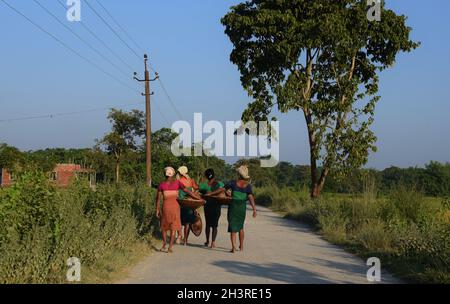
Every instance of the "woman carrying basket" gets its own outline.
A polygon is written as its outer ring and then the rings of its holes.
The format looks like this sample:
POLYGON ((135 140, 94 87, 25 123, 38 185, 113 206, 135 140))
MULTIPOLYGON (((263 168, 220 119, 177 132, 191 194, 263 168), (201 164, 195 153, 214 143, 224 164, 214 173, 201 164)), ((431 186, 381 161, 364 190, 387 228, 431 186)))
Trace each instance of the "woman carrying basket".
POLYGON ((257 214, 254 197, 251 184, 249 182, 250 178, 247 166, 242 166, 237 170, 238 174, 238 178, 228 183, 226 186, 227 191, 231 191, 232 200, 228 210, 228 231, 230 235, 232 247, 231 253, 235 253, 236 249, 236 236, 239 232, 240 251, 244 251, 244 224, 246 216, 246 203, 249 201, 253 210, 253 218, 256 218, 257 214))
POLYGON ((207 169, 204 174, 208 181, 200 185, 200 191, 203 195, 207 195, 206 202, 204 209, 206 224, 205 232, 206 236, 206 240, 205 247, 215 248, 216 244, 215 243, 218 231, 218 225, 221 214, 221 205, 217 201, 212 198, 212 196, 217 196, 225 193, 225 186, 223 182, 216 181, 215 173, 213 169, 207 169), (212 230, 212 241, 210 246, 210 242, 211 228, 212 230))
MULTIPOLYGON (((181 223, 184 228, 184 245, 187 245, 190 232, 190 225, 196 224, 197 217, 196 212, 192 209, 185 207, 181 207, 181 223)), ((179 177, 179 182, 183 185, 185 189, 187 189, 192 192, 196 192, 199 188, 197 184, 194 179, 190 178, 188 174, 188 168, 185 166, 183 166, 178 169, 179 177)), ((179 199, 182 200, 188 196, 188 192, 182 190, 179 191, 179 199)), ((201 200, 201 197, 197 195, 195 198, 201 200)))
POLYGON ((182 190, 195 199, 201 199, 198 195, 192 192, 184 186, 184 185, 174 178, 175 174, 175 170, 171 167, 167 167, 165 170, 165 175, 167 179, 159 185, 155 203, 156 209, 156 215, 160 221, 161 233, 162 231, 163 245, 160 251, 165 251, 167 243, 167 232, 170 231, 170 240, 168 252, 173 253, 173 246, 176 232, 181 230, 180 207, 177 200, 180 190, 182 190), (163 199, 162 211, 160 203, 162 197, 163 199))

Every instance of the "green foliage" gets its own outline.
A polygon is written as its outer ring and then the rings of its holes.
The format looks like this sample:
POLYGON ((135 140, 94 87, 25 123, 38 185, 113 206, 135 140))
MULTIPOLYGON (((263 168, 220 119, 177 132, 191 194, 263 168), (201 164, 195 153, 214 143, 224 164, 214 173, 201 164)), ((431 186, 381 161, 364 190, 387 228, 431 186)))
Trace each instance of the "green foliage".
POLYGON ((50 186, 44 173, 28 172, 21 176, 12 187, 0 191, 0 283, 64 283, 67 269, 66 262, 69 257, 78 257, 81 261, 83 269, 88 268, 104 257, 117 250, 125 250, 138 240, 152 234, 157 226, 152 203, 153 191, 144 186, 133 187, 123 184, 111 184, 99 185, 95 191, 86 186, 86 183, 80 182, 72 185, 67 189, 56 189, 50 186))
POLYGON ((0 168, 15 168, 19 166, 23 163, 24 159, 24 157, 23 153, 16 148, 14 147, 9 146, 5 144, 0 143, 0 168))
POLYGON ((409 39, 411 29, 406 24, 406 18, 382 6, 382 22, 370 22, 367 17, 367 6, 364 1, 348 0, 331 1, 327 0, 250 0, 232 7, 230 12, 221 19, 226 32, 234 47, 230 59, 239 69, 243 86, 254 100, 242 114, 245 121, 268 121, 275 105, 282 114, 291 111, 301 111, 306 121, 310 147, 312 197, 318 197, 330 170, 340 171, 359 167, 367 163, 369 151, 375 151, 375 136, 370 128, 374 120, 374 110, 378 99, 379 72, 393 65, 398 53, 411 51, 419 45, 409 39), (324 164, 319 176, 317 165, 320 160, 324 164))
POLYGON ((383 218, 396 221, 402 220, 411 223, 419 224, 420 222, 428 220, 422 217, 430 214, 426 208, 429 208, 428 204, 424 199, 423 195, 415 191, 409 190, 401 186, 396 190, 391 193, 383 211, 383 218))
POLYGON ((365 258, 373 256, 379 257, 386 266, 396 274, 414 282, 433 283, 450 283, 450 213, 449 204, 446 198, 442 201, 426 198, 421 194, 413 190, 401 186, 396 190, 391 190, 387 196, 377 196, 376 188, 366 187, 369 192, 354 196, 346 195, 326 194, 319 200, 311 200, 305 191, 296 191, 291 188, 281 189, 273 187, 264 187, 256 190, 257 202, 278 211, 286 212, 288 217, 297 219, 308 223, 319 230, 329 241, 342 245, 365 258))
POLYGON ((130 154, 137 151, 138 148, 137 144, 137 140, 144 135, 145 129, 145 117, 143 112, 138 110, 133 110, 129 112, 125 112, 121 110, 112 109, 108 116, 108 118, 112 124, 112 132, 104 136, 104 138, 98 141, 97 148, 98 149, 104 148, 107 153, 115 159, 115 178, 116 182, 120 182, 120 167, 122 159, 126 153, 130 154))

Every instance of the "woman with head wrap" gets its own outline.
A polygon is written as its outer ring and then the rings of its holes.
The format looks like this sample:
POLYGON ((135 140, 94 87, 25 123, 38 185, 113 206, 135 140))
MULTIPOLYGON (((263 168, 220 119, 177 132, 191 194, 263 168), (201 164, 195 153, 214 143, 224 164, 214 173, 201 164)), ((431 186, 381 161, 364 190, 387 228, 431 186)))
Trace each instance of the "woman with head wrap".
POLYGON ((156 215, 160 220, 161 232, 162 230, 163 246, 160 251, 165 251, 167 244, 167 232, 170 231, 170 240, 168 252, 172 254, 176 230, 177 231, 181 230, 180 207, 177 200, 180 189, 182 190, 188 195, 196 199, 201 199, 198 195, 192 192, 188 189, 180 182, 175 177, 175 170, 171 167, 167 167, 165 170, 166 181, 161 183, 158 188, 155 205, 156 207, 156 215), (163 199, 162 211, 160 203, 162 197, 163 199))
MULTIPOLYGON (((218 229, 218 225, 221 214, 221 205, 217 203, 214 199, 208 198, 210 199, 206 199, 206 204, 204 208, 206 223, 205 234, 206 232, 206 241, 205 246, 209 246, 212 248, 215 248, 215 243, 217 235, 218 229), (210 240, 211 230, 212 228, 212 241, 210 246, 210 240)), ((213 169, 206 170, 204 175, 208 181, 200 185, 200 192, 209 196, 216 196, 221 194, 225 192, 225 187, 224 183, 216 180, 215 173, 213 169)))
MULTIPOLYGON (((195 211, 189 208, 181 207, 181 223, 184 228, 184 245, 187 245, 190 232, 190 225, 196 223, 197 217, 195 211)), ((188 174, 188 168, 185 166, 183 166, 178 169, 179 178, 178 179, 181 184, 184 185, 184 188, 192 192, 197 191, 199 188, 195 180, 191 178, 188 174)), ((185 199, 187 195, 186 191, 180 190, 179 193, 179 199, 185 199)))
POLYGON ((256 218, 257 214, 256 206, 251 184, 249 182, 250 178, 247 166, 242 166, 237 169, 238 176, 237 180, 234 180, 228 183, 225 188, 229 191, 231 191, 232 202, 229 206, 227 219, 229 223, 228 230, 231 240, 232 248, 231 252, 234 253, 236 250, 236 239, 237 233, 239 233, 240 249, 242 252, 244 249, 244 224, 246 216, 246 203, 249 201, 253 210, 253 217, 256 218))

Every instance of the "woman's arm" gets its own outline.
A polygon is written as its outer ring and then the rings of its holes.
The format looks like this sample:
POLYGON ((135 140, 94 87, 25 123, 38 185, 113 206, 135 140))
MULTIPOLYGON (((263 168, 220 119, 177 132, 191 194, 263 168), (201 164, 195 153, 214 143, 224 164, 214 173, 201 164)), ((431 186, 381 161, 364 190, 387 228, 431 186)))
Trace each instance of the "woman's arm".
POLYGON ((256 206, 255 201, 254 195, 253 194, 249 194, 248 197, 248 199, 250 203, 253 210, 253 217, 256 218, 257 214, 256 206))
POLYGON ((156 210, 156 214, 157 218, 160 218, 161 214, 160 205, 161 194, 162 195, 161 191, 158 190, 156 195, 155 206, 156 210))
POLYGON ((225 192, 225 188, 220 188, 212 192, 206 194, 209 196, 217 196, 225 192))
POLYGON ((193 185, 192 186, 194 190, 194 191, 198 191, 199 190, 199 186, 195 180, 193 179, 192 178, 192 183, 193 185))
POLYGON ((181 189, 191 197, 198 200, 202 200, 201 196, 200 196, 197 194, 193 192, 186 188, 183 188, 185 189, 181 189))

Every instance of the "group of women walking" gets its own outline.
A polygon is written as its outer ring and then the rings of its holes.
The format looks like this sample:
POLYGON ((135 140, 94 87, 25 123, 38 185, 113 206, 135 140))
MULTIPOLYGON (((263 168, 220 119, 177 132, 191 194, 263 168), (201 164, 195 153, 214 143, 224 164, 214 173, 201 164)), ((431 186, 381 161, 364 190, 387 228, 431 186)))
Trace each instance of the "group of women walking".
POLYGON ((203 200, 201 195, 205 195, 206 203, 204 210, 206 222, 205 229, 206 239, 205 246, 212 248, 216 248, 216 240, 218 233, 219 220, 221 216, 222 207, 214 197, 226 194, 231 200, 228 206, 228 231, 230 235, 232 253, 236 252, 237 235, 239 234, 239 250, 244 251, 244 224, 246 217, 246 203, 250 202, 253 212, 253 217, 257 216, 256 206, 247 166, 242 166, 237 169, 237 178, 225 184, 217 179, 213 169, 209 169, 205 171, 204 175, 206 182, 199 185, 188 174, 188 168, 184 166, 178 169, 178 177, 174 168, 170 167, 165 168, 165 172, 166 180, 159 185, 156 197, 156 215, 160 219, 160 223, 163 240, 163 246, 160 251, 166 251, 168 246, 168 252, 172 254, 174 243, 187 245, 190 232, 191 225, 195 225, 199 215, 195 210, 184 207, 180 207, 178 200, 189 198, 196 200, 203 200), (170 239, 167 243, 167 235, 170 231, 170 239), (164 202, 161 209, 161 200, 164 202), (184 232, 182 228, 184 225, 184 232))

